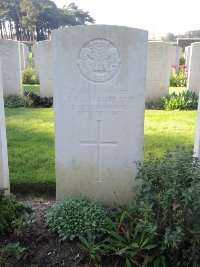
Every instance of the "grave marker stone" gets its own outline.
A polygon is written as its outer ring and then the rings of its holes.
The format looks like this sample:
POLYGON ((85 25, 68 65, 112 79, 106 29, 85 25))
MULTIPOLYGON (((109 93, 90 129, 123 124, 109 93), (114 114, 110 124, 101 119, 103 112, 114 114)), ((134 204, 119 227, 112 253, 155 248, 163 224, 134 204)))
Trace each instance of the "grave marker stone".
POLYGON ((1 61, 0 64, 0 189, 6 189, 5 193, 8 194, 9 194, 10 191, 9 176, 8 162, 7 145, 6 133, 5 118, 4 108, 3 95, 2 79, 1 66, 1 61))
POLYGON ((20 89, 22 81, 21 70, 20 49, 20 45, 18 41, 8 40, 0 40, 0 58, 2 66, 2 80, 3 86, 4 96, 11 95, 17 95, 20 93, 20 89))
POLYGON ((155 103, 159 101, 161 97, 168 95, 169 91, 170 81, 170 77, 171 65, 172 61, 173 47, 170 43, 150 41, 149 43, 148 41, 148 51, 147 72, 146 95, 146 101, 147 103, 151 102, 155 103))
POLYGON ((38 43, 34 43, 32 47, 32 50, 34 63, 36 75, 39 79, 38 63, 39 65, 38 61, 39 63, 38 50, 38 43))
POLYGON ((200 42, 196 43, 191 44, 190 55, 189 63, 188 76, 187 89, 194 92, 198 95, 199 95, 200 85, 200 42))
POLYGON ((132 189, 137 170, 134 162, 142 159, 144 126, 145 90, 147 50, 147 32, 142 30, 118 26, 93 25, 89 26, 78 26, 52 31, 53 58, 55 125, 55 132, 57 200, 72 196, 83 195, 99 201, 105 204, 116 202, 123 204, 129 202, 132 198, 132 189))
POLYGON ((194 155, 199 158, 200 158, 200 99, 199 97, 198 106, 198 112, 197 116, 196 131, 195 137, 194 148, 194 155))
POLYGON ((190 57, 190 51, 191 47, 189 46, 185 48, 185 64, 187 68, 187 71, 189 69, 190 57))
POLYGON ((53 96, 52 73, 52 45, 51 41, 47 40, 39 42, 38 41, 37 48, 37 63, 39 76, 40 82, 40 93, 41 97, 51 97, 53 96))

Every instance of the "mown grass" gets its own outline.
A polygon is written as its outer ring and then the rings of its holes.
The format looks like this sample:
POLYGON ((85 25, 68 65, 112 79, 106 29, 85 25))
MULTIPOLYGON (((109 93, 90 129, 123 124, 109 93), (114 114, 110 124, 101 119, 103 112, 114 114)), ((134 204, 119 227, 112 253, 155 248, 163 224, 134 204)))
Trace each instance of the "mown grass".
POLYGON ((22 85, 22 92, 28 91, 29 92, 33 92, 39 95, 40 93, 40 85, 36 84, 34 85, 30 85, 24 84, 26 85, 22 85))
POLYGON ((184 146, 188 148, 193 148, 195 133, 196 123, 197 111, 173 111, 151 110, 146 110, 145 114, 144 147, 144 156, 146 157, 149 153, 153 153, 159 156, 163 155, 167 149, 173 150, 177 146, 184 146))
MULTIPOLYGON (((55 175, 54 152, 54 134, 53 109, 31 109, 22 108, 18 109, 6 109, 6 119, 8 144, 9 162, 11 185, 11 190, 14 192, 31 193, 44 193, 55 194, 55 175)), ((145 113, 145 126, 144 149, 144 155, 146 158, 149 153, 153 153, 157 155, 161 155, 168 149, 173 149, 177 145, 182 145, 192 149, 193 145, 197 111, 171 111, 147 110, 145 113)))
POLYGON ((169 94, 174 93, 172 92, 179 93, 187 90, 187 88, 185 87, 170 87, 169 90, 169 94))
POLYGON ((54 132, 53 113, 53 109, 29 109, 22 108, 18 109, 6 109, 7 140, 8 144, 9 166, 11 184, 11 188, 15 191, 20 191, 33 190, 34 193, 38 191, 46 193, 55 191, 55 178, 54 155, 54 132))

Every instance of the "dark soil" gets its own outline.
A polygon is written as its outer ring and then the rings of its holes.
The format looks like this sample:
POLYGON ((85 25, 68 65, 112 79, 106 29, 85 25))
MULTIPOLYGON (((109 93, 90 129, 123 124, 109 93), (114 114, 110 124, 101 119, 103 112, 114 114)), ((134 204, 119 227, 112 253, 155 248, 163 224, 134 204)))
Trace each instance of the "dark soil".
MULTIPOLYGON (((21 259, 17 263, 12 261, 8 262, 3 266, 16 267, 26 266, 29 267, 47 267, 56 266, 75 267, 79 266, 86 267, 91 266, 87 257, 86 253, 81 250, 77 243, 73 242, 60 242, 58 237, 54 234, 49 232, 45 224, 44 216, 49 206, 55 202, 55 199, 50 199, 35 197, 25 196, 27 197, 16 196, 19 200, 31 206, 33 211, 31 219, 28 228, 25 232, 23 231, 20 233, 13 233, 8 236, 0 236, 0 246, 5 245, 11 243, 15 243, 19 242, 21 246, 26 248, 21 259)), ((2 267, 3 267, 1 263, 0 265, 2 267)))

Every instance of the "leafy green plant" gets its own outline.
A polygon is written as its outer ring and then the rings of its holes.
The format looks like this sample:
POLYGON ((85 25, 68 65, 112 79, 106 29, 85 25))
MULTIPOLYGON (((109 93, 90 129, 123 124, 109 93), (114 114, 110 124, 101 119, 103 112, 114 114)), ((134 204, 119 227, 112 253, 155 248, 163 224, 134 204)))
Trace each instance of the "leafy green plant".
POLYGON ((154 256, 151 255, 151 250, 158 246, 156 243, 152 244, 151 236, 155 233, 156 229, 153 225, 148 225, 142 221, 139 221, 137 217, 133 216, 128 210, 122 210, 119 220, 117 220, 114 222, 110 221, 110 228, 108 232, 108 236, 104 239, 102 243, 103 253, 106 255, 110 255, 119 256, 125 260, 126 266, 130 267, 134 265, 137 266, 149 266, 150 263, 154 261, 154 256))
POLYGON ((187 73, 186 68, 183 64, 183 66, 179 66, 177 71, 177 67, 172 65, 172 68, 170 78, 170 86, 175 87, 185 87, 187 84, 187 73))
POLYGON ((179 63, 180 65, 184 65, 185 63, 185 57, 183 52, 180 58, 179 63))
POLYGON ((26 213, 28 212, 29 214, 31 211, 31 209, 29 207, 18 201, 16 199, 13 195, 7 196, 9 195, 0 194, 0 234, 4 234, 9 232, 13 232, 14 231, 14 227, 13 222, 18 219, 26 213))
POLYGON ((88 236, 79 236, 80 242, 80 247, 87 252, 92 262, 96 263, 100 263, 101 261, 101 254, 103 254, 102 251, 101 245, 99 245, 96 241, 96 239, 88 230, 87 235, 88 236))
POLYGON ((181 147, 172 152, 167 151, 164 158, 159 158, 152 155, 143 163, 138 163, 138 171, 137 179, 141 180, 141 186, 138 190, 136 199, 132 206, 135 215, 141 222, 141 220, 156 227, 156 231, 151 242, 156 243, 157 245, 157 253, 159 250, 161 254, 166 257, 166 266, 195 266, 192 255, 188 253, 187 260, 182 261, 183 257, 184 251, 190 249, 194 251, 200 249, 200 162, 198 158, 193 157, 193 152, 185 149, 181 147))
POLYGON ((161 106, 163 106, 165 110, 173 110, 177 109, 182 110, 193 110, 197 109, 198 105, 198 96, 194 93, 196 92, 188 91, 182 91, 184 92, 177 93, 173 92, 173 93, 161 99, 161 106))
POLYGON ((144 163, 137 162, 138 172, 136 179, 140 181, 140 185, 134 188, 134 193, 135 197, 134 202, 130 205, 121 209, 112 220, 109 220, 109 226, 105 229, 106 233, 102 239, 80 238, 83 247, 88 253, 93 261, 97 262, 107 257, 114 257, 115 259, 113 266, 118 266, 119 260, 123 259, 126 266, 151 267, 195 267, 200 266, 200 163, 199 159, 193 157, 193 152, 185 149, 177 147, 174 152, 166 151, 165 156, 161 158, 150 154, 148 158, 144 163))
POLYGON ((13 95, 9 95, 9 96, 4 97, 4 106, 8 108, 17 108, 22 107, 24 106, 22 97, 20 96, 13 95))
POLYGON ((36 93, 24 91, 23 95, 16 96, 14 95, 6 96, 4 99, 4 106, 7 108, 13 108, 28 107, 26 108, 35 107, 52 107, 53 105, 53 98, 51 97, 43 97, 43 98, 37 95, 36 93))
POLYGON ((22 256, 24 252, 26 249, 27 248, 23 247, 17 242, 18 243, 12 243, 8 244, 5 246, 0 247, 0 266, 15 266, 22 256))
POLYGON ((22 83, 25 84, 37 84, 39 83, 39 79, 38 81, 36 74, 35 69, 36 68, 31 67, 24 69, 22 72, 22 83))
POLYGON ((15 237, 16 236, 29 236, 29 231, 28 227, 31 219, 31 214, 26 212, 21 215, 21 216, 16 218, 12 223, 12 227, 14 230, 15 237))
POLYGON ((61 240, 63 241, 67 239, 73 240, 75 238, 81 236, 86 236, 88 231, 89 231, 91 235, 96 236, 101 236, 104 232, 103 228, 107 227, 106 226, 107 220, 107 214, 104 208, 95 202, 83 197, 75 197, 77 198, 72 198, 61 201, 52 206, 49 210, 46 216, 46 222, 50 230, 57 232, 61 240))

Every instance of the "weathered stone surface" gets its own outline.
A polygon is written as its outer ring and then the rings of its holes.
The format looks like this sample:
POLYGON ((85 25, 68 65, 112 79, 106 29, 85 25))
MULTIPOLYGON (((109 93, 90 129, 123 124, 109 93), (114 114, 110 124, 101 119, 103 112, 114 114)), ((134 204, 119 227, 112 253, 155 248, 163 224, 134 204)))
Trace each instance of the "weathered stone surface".
POLYGON ((18 41, 8 40, 0 40, 0 59, 2 63, 2 78, 3 86, 4 96, 11 95, 17 95, 20 93, 21 81, 22 83, 20 56, 20 45, 18 41))
POLYGON ((185 48, 185 64, 187 68, 188 69, 189 69, 190 57, 190 51, 191 47, 189 46, 185 48))
POLYGON ((122 204, 129 202, 132 197, 132 189, 137 170, 134 162, 142 159, 144 122, 145 92, 147 49, 147 31, 125 27, 101 25, 93 25, 91 26, 79 26, 56 30, 52 34, 53 56, 55 126, 57 200, 72 196, 83 195, 97 200, 105 204, 116 202, 122 204))
POLYGON ((6 135, 5 116, 4 109, 3 94, 2 81, 1 64, 1 60, 0 62, 0 189, 6 189, 6 194, 9 194, 10 190, 9 175, 8 162, 7 143, 6 135))
POLYGON ((53 95, 52 69, 52 45, 51 41, 47 40, 45 41, 38 42, 37 47, 37 64, 39 76, 40 84, 40 93, 41 97, 52 97, 53 95))
POLYGON ((189 64, 188 75, 187 89, 194 92, 198 95, 199 95, 200 85, 200 42, 198 43, 194 43, 191 45, 190 56, 189 64))
POLYGON ((165 96, 168 95, 169 91, 170 79, 170 74, 172 59, 173 51, 173 47, 170 43, 160 42, 155 42, 151 41, 153 42, 148 42, 148 52, 147 71, 146 94, 146 102, 148 103, 153 102, 157 102, 161 99, 160 98, 165 96))
POLYGON ((199 158, 200 158, 200 99, 199 97, 198 108, 197 120, 196 127, 195 141, 194 144, 194 155, 199 158))

